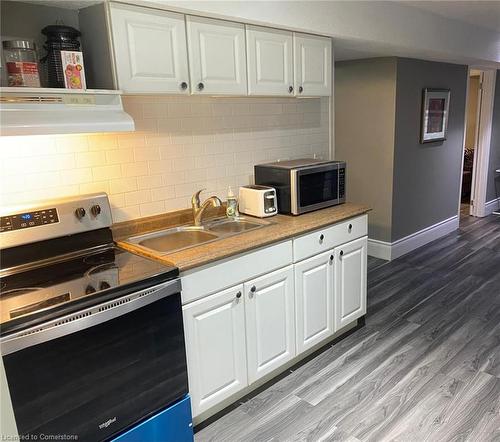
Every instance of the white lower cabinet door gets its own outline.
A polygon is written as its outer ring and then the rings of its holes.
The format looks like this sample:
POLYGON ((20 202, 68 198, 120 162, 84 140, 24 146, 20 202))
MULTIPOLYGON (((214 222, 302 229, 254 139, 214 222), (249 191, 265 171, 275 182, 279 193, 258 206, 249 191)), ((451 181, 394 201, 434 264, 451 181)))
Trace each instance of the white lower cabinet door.
POLYGON ((284 268, 245 283, 244 288, 246 315, 248 375, 249 383, 253 382, 284 364, 295 356, 294 284, 293 271, 293 265, 284 268))
POLYGON ((301 353, 334 334, 334 259, 333 250, 317 255, 294 265, 295 277, 296 321, 297 355, 301 353))
POLYGON ((335 271, 336 291, 335 295, 336 305, 335 309, 336 323, 336 329, 340 329, 360 317, 366 314, 367 282, 367 237, 363 237, 336 248, 334 252, 335 258, 335 271))
POLYGON ((239 285, 194 302, 183 307, 189 383, 193 415, 196 416, 242 389, 248 385, 245 333, 245 309, 243 295, 243 285, 239 285))

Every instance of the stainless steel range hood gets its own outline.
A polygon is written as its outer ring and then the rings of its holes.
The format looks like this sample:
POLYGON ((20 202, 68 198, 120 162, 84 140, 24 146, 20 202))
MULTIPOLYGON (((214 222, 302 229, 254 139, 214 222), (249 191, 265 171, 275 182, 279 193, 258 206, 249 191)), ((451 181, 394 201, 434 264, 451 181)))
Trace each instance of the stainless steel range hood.
POLYGON ((72 90, 40 88, 0 88, 0 135, 33 135, 133 131, 135 128, 133 119, 123 109, 121 97, 119 91, 89 90, 79 92, 72 90))

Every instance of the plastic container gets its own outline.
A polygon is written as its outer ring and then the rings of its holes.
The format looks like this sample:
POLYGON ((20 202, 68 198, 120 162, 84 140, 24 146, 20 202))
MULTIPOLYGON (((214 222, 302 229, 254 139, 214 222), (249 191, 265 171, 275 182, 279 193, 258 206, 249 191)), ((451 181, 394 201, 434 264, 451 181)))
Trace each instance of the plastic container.
POLYGON ((4 55, 5 66, 7 74, 7 84, 11 87, 40 87, 40 80, 37 54, 34 42, 27 40, 9 40, 2 43, 4 55))

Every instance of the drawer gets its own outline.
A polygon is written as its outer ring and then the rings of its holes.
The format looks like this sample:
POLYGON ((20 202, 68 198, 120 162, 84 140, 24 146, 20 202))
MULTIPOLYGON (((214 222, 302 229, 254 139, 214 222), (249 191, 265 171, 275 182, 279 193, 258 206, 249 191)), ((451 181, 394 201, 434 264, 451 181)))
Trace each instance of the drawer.
POLYGON ((181 273, 182 293, 181 292, 183 305, 191 302, 226 288, 286 266, 292 263, 292 242, 291 240, 262 248, 229 258, 181 273))
POLYGON ((322 252, 330 250, 337 246, 361 237, 367 235, 367 214, 361 216, 337 223, 293 239, 293 261, 297 262, 322 252))

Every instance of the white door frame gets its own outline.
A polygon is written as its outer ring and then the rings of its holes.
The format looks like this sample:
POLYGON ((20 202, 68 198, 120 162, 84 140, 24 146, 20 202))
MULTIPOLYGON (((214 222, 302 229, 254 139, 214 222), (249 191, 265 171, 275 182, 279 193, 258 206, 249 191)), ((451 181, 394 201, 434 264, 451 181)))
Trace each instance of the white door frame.
MULTIPOLYGON (((484 69, 479 67, 475 69, 481 70, 481 85, 479 106, 479 122, 477 130, 477 148, 474 157, 472 181, 471 199, 472 203, 470 209, 471 216, 483 217, 487 215, 486 208, 486 198, 490 151, 492 125, 495 90, 496 70, 490 69, 484 69)), ((465 114, 465 121, 463 143, 463 152, 465 149, 465 131, 467 114, 465 114)), ((460 217, 461 193, 461 187, 460 185, 458 213, 460 217)), ((468 95, 468 88, 471 68, 469 66, 467 88, 468 95)), ((468 105, 468 97, 465 104, 468 105)), ((463 158, 462 160, 462 171, 463 169, 463 158)))

